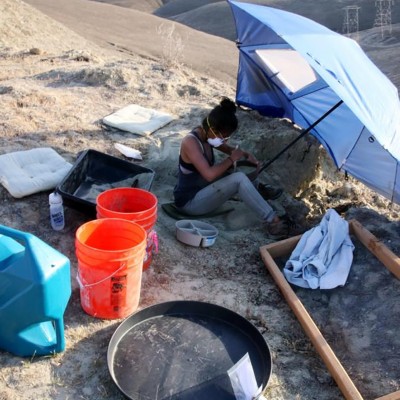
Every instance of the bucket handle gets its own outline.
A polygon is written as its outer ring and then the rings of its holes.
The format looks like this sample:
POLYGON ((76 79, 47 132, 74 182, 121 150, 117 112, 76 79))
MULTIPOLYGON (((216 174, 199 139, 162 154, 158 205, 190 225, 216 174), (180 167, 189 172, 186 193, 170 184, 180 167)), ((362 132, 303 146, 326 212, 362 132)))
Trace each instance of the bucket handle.
POLYGON ((120 271, 126 266, 126 263, 122 263, 120 267, 110 275, 97 282, 88 284, 84 284, 79 274, 79 269, 76 276, 76 279, 78 283, 80 288, 86 288, 90 287, 95 286, 102 283, 106 281, 115 275, 120 271))
POLYGON ((159 249, 159 244, 157 231, 153 230, 148 234, 148 240, 149 244, 153 244, 154 246, 153 253, 157 254, 159 249))

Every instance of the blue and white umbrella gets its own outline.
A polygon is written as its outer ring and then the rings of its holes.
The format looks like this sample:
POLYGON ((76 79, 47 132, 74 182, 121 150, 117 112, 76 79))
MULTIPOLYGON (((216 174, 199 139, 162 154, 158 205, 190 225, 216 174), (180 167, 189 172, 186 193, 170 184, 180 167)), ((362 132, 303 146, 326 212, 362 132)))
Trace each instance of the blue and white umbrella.
POLYGON ((260 5, 228 0, 236 23, 239 60, 236 100, 238 104, 254 109, 267 116, 287 118, 308 131, 320 141, 332 158, 339 169, 347 172, 372 189, 394 202, 400 204, 400 179, 399 175, 400 145, 400 103, 397 89, 391 82, 374 64, 355 41, 337 33, 307 18, 288 12, 260 5))

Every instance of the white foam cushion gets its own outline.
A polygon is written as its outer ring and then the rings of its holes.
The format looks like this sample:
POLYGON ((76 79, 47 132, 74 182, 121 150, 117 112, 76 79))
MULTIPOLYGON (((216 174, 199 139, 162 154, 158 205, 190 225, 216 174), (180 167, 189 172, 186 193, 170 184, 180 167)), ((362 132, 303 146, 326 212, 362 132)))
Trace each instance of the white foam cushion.
POLYGON ((171 122, 174 118, 169 114, 152 109, 142 107, 134 104, 131 104, 103 118, 103 123, 109 126, 125 131, 144 136, 150 135, 153 132, 171 122))
POLYGON ((64 160, 53 148, 37 148, 32 150, 21 151, 5 154, 0 156, 0 182, 9 192, 14 198, 20 198, 35 193, 47 190, 54 189, 69 171, 72 165, 64 160))

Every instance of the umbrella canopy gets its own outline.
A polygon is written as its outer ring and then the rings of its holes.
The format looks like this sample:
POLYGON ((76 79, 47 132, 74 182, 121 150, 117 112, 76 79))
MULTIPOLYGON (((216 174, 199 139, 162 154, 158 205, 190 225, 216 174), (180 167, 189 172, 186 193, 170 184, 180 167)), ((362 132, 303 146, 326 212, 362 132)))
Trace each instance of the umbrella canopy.
POLYGON ((238 104, 257 110, 263 115, 288 118, 302 128, 309 127, 323 115, 328 114, 309 131, 322 143, 339 169, 345 171, 390 200, 400 204, 400 103, 397 89, 390 81, 371 61, 356 42, 302 16, 265 6, 228 0, 235 20, 238 38, 239 60, 236 100, 238 104))

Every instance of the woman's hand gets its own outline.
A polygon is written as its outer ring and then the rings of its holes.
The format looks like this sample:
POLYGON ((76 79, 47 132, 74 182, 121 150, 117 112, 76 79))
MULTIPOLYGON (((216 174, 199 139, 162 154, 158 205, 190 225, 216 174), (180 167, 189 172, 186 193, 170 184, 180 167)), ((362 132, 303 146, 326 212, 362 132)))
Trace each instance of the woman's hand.
POLYGON ((231 158, 233 162, 239 161, 241 158, 245 157, 247 153, 240 149, 240 148, 236 148, 231 151, 230 158, 231 158))
POLYGON ((245 155, 248 161, 258 166, 259 165, 259 161, 255 158, 253 154, 247 152, 246 154, 245 152, 245 155))

